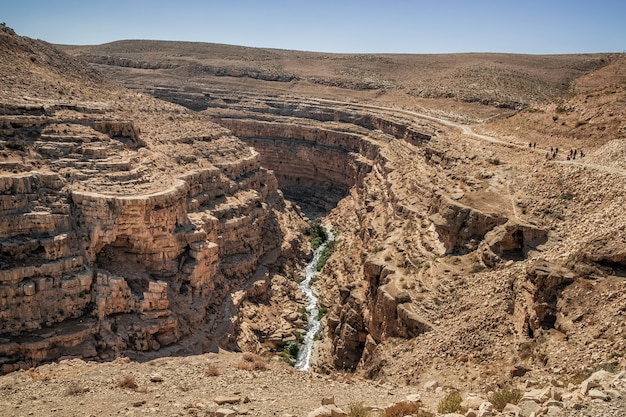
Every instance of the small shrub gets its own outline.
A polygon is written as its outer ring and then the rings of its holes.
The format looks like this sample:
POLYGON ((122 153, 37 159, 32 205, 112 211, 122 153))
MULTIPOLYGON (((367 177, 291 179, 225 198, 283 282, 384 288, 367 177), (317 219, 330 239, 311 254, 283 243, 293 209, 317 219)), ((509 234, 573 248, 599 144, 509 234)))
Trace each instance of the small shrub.
POLYGON ((308 322, 309 317, 311 313, 310 312, 310 311, 305 308, 307 307, 301 307, 300 313, 301 315, 301 319, 306 322, 308 322))
POLYGON ((209 377, 213 377, 221 375, 221 370, 214 364, 210 364, 206 369, 205 371, 205 375, 209 377))
POLYGON ((408 402, 404 401, 404 402, 397 403, 388 407, 384 411, 384 417, 402 417, 414 414, 420 409, 421 403, 412 402, 408 402))
POLYGON ((569 192, 565 192, 561 194, 560 194, 558 198, 562 200, 569 201, 576 197, 576 194, 569 192))
POLYGON ((493 405, 495 409, 501 412, 507 404, 517 405, 522 397, 522 391, 518 389, 506 387, 495 392, 487 398, 493 405))
POLYGON ((21 139, 15 142, 11 141, 7 141, 5 145, 8 149, 16 150, 21 151, 25 151, 26 149, 26 144, 24 140, 21 139))
POLYGON ((592 372, 591 370, 587 369, 580 369, 582 370, 578 370, 573 374, 564 379, 564 384, 567 385, 571 383, 575 385, 579 385, 584 381, 591 376, 592 372))
POLYGON ((563 104, 556 107, 556 112, 559 113, 565 113, 569 112, 569 108, 563 104))
POLYGON ((122 377, 117 381, 117 387, 120 388, 131 389, 135 390, 139 387, 134 376, 132 375, 126 375, 122 377))
POLYGON ((318 320, 320 320, 326 315, 328 311, 328 307, 322 304, 320 304, 318 308, 318 312, 317 316, 318 320))
POLYGON ((324 333, 322 329, 320 327, 320 329, 314 336, 314 341, 319 341, 323 339, 324 337, 324 333))
POLYGON ((476 274, 474 273, 479 273, 485 270, 486 269, 482 264, 478 263, 474 263, 471 267, 471 273, 476 274))
POLYGON ((292 358, 296 359, 299 351, 299 345, 296 341, 292 341, 287 343, 287 344, 284 348, 283 352, 292 358))
POLYGON ((311 221, 308 233, 311 239, 311 246, 313 250, 317 249, 319 246, 328 240, 328 235, 325 229, 321 223, 321 219, 316 219, 311 221))
POLYGON ((601 364, 598 367, 599 371, 601 369, 611 373, 615 373, 616 370, 618 365, 617 362, 609 362, 601 364))
POLYGON ((257 355, 252 353, 247 352, 243 354, 242 361, 238 364, 237 368, 243 370, 251 371, 256 370, 267 370, 267 362, 261 357, 257 355))
POLYGON ((68 385, 68 386, 65 392, 66 397, 67 396, 74 396, 82 394, 90 391, 90 388, 82 385, 77 382, 73 382, 68 385))
POLYGON ((462 401, 461 394, 457 391, 452 391, 445 396, 438 404, 438 413, 443 414, 454 413, 460 410, 460 405, 462 401))
POLYGON ((349 405, 348 417, 369 417, 371 416, 371 412, 360 402, 349 405))
POLYGON ((333 240, 333 241, 328 242, 324 248, 321 253, 318 261, 316 265, 316 270, 319 271, 323 268, 327 261, 330 257, 334 251, 336 244, 337 240, 333 240))

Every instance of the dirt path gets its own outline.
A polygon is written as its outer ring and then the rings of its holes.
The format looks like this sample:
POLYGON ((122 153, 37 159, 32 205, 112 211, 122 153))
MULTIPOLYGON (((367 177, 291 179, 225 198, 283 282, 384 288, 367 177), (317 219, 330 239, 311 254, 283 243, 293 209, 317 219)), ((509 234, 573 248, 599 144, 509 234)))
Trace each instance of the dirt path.
MULTIPOLYGON (((437 123, 447 127, 460 130, 463 134, 472 138, 507 147, 523 149, 543 156, 549 150, 538 148, 531 148, 525 143, 506 141, 490 136, 477 133, 470 126, 438 117, 412 111, 387 107, 364 104, 349 103, 333 100, 323 99, 319 99, 318 102, 337 104, 381 111, 393 114, 402 114, 437 123)), ((626 176, 626 170, 600 165, 582 162, 579 160, 552 160, 551 162, 558 164, 569 164, 617 175, 626 176)))

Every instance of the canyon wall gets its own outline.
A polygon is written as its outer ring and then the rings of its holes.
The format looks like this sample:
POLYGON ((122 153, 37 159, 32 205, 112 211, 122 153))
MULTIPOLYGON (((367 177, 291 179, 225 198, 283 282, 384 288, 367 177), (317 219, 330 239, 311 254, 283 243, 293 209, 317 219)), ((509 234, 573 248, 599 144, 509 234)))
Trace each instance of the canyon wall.
MULTIPOLYGON (((320 291, 324 304, 332 306, 326 319, 327 333, 330 340, 328 356, 319 360, 318 366, 330 366, 340 369, 353 369, 370 356, 377 345, 391 337, 411 338, 432 329, 432 325, 419 312, 409 293, 401 288, 402 273, 376 253, 378 247, 386 245, 397 246, 394 236, 399 222, 416 225, 416 230, 429 228, 428 207, 435 200, 425 152, 432 135, 437 129, 432 126, 401 125, 393 116, 374 113, 366 109, 355 110, 336 105, 303 103, 296 105, 274 103, 269 108, 248 103, 245 112, 240 101, 236 106, 208 112, 216 122, 229 129, 260 153, 263 165, 273 170, 285 195, 301 204, 310 204, 310 200, 324 201, 324 205, 332 210, 318 210, 317 214, 326 214, 339 233, 341 255, 325 273, 320 291), (425 171, 419 175, 399 163, 399 159, 414 159, 407 167, 415 168, 418 163, 425 171), (412 176, 409 191, 415 195, 407 200, 406 177, 412 176), (409 203, 417 198, 421 202, 419 207, 409 203)), ((439 234, 424 231, 428 236, 419 245, 423 248, 419 256, 428 257, 441 246, 439 234)))
POLYGON ((394 338, 413 339, 427 332, 437 331, 437 307, 440 290, 434 259, 447 254, 458 257, 460 262, 478 259, 472 268, 492 267, 509 260, 523 260, 531 250, 547 241, 547 231, 512 219, 507 210, 495 210, 464 203, 463 194, 456 190, 458 179, 453 172, 464 160, 463 154, 446 148, 439 143, 437 126, 414 122, 398 113, 390 114, 381 109, 329 102, 281 102, 274 98, 240 97, 234 101, 216 100, 206 112, 218 123, 232 131, 261 154, 262 165, 273 170, 285 195, 305 208, 305 213, 327 216, 326 220, 339 232, 338 254, 323 271, 318 290, 323 305, 331 306, 325 319, 327 342, 320 346, 317 367, 353 370, 360 367, 375 376, 380 362, 378 347, 394 338), (311 210, 311 201, 318 205, 311 210))
MULTIPOLYGON (((303 258, 299 235, 306 223, 286 214, 289 210, 278 191, 276 177, 263 167, 258 153, 244 146, 235 158, 179 166, 177 177, 163 176, 161 180, 138 156, 159 152, 142 141, 140 129, 131 122, 102 119, 96 113, 82 108, 80 118, 61 118, 58 113, 67 109, 41 108, 38 117, 11 106, 0 119, 3 128, 2 147, 30 154, 24 163, 5 162, 0 173, 1 207, 0 234, 0 363, 3 373, 63 356, 109 359, 123 353, 155 352, 167 346, 196 353, 232 342, 233 326, 222 327, 222 323, 231 319, 231 294, 250 288, 258 271, 284 263, 283 257, 303 258), (49 170, 48 161, 56 167, 56 173, 49 170), (287 217, 294 223, 288 226, 284 222, 287 217)), ((213 140, 201 136, 184 139, 196 154, 192 160, 206 161, 201 152, 213 140)), ((11 157, 5 150, 5 161, 11 157)))

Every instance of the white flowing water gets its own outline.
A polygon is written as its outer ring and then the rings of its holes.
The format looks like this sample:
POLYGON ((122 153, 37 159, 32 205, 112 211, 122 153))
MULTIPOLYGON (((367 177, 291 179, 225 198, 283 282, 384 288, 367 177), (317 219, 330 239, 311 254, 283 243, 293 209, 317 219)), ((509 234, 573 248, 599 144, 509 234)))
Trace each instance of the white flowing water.
POLYGON ((297 356, 295 368, 299 370, 306 371, 310 369, 310 363, 315 337, 319 332, 321 328, 321 323, 318 317, 319 312, 317 304, 318 299, 311 289, 311 281, 317 274, 316 266, 325 247, 335 238, 331 232, 327 232, 328 239, 314 251, 313 259, 309 262, 305 268, 305 279, 299 284, 307 299, 306 311, 308 312, 308 317, 307 330, 297 356))

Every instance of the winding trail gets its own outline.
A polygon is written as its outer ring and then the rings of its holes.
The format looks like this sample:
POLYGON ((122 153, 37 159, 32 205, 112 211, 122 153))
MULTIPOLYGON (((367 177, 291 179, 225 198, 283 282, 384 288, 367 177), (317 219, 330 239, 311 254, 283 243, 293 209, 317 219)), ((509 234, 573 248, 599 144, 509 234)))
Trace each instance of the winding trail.
MULTIPOLYGON (((402 114, 437 123, 450 128, 458 129, 465 135, 475 139, 511 148, 517 148, 536 153, 543 156, 547 150, 538 148, 529 148, 527 143, 518 143, 509 141, 505 141, 494 137, 477 133, 470 126, 442 118, 412 111, 388 107, 365 104, 352 103, 326 99, 315 99, 321 103, 328 103, 361 108, 375 110, 393 114, 402 114)), ((582 162, 579 160, 550 160, 549 162, 556 164, 571 165, 579 166, 585 168, 623 176, 626 176, 626 170, 614 167, 606 166, 590 163, 582 162)))

